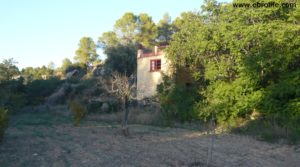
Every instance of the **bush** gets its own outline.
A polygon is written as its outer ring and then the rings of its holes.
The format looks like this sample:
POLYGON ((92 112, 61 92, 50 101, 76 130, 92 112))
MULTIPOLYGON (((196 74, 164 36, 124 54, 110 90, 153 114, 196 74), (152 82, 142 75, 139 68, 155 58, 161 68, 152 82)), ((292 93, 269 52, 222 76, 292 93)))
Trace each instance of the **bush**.
POLYGON ((76 126, 78 126, 83 118, 84 118, 86 114, 86 110, 84 106, 79 102, 77 100, 73 100, 69 102, 69 106, 71 110, 72 114, 73 124, 76 126))
POLYGON ((285 75, 281 77, 280 82, 267 87, 262 101, 261 108, 265 117, 277 123, 280 127, 288 128, 296 133, 300 132, 300 88, 300 70, 298 70, 285 75))
POLYGON ((222 81, 218 81, 211 83, 203 93, 205 96, 205 100, 199 101, 196 107, 199 112, 199 115, 202 120, 206 121, 213 117, 215 118, 218 123, 229 123, 235 124, 236 118, 247 118, 258 106, 262 96, 262 91, 256 88, 255 83, 252 83, 250 79, 245 77, 241 77, 231 82, 222 81))
POLYGON ((22 107, 27 103, 27 100, 25 94, 25 87, 23 84, 23 80, 22 78, 18 80, 13 80, 7 81, 0 83, 0 106, 2 106, 9 110, 10 112, 14 112, 18 110, 22 107))
POLYGON ((172 79, 165 76, 164 78, 164 82, 160 84, 157 88, 159 100, 161 104, 162 109, 162 113, 165 119, 170 121, 173 119, 178 120, 182 122, 195 120, 198 119, 197 113, 194 109, 193 107, 196 102, 200 97, 195 86, 187 87, 188 86, 172 83, 172 79))
POLYGON ((89 113, 94 113, 102 111, 101 110, 101 106, 104 104, 102 102, 94 101, 90 102, 87 106, 87 109, 89 113))
POLYGON ((2 141, 5 131, 8 125, 8 114, 7 110, 3 109, 5 108, 0 107, 0 142, 2 141))
POLYGON ((79 71, 81 76, 85 75, 87 71, 85 70, 87 69, 86 65, 76 63, 74 64, 73 64, 67 67, 64 72, 67 73, 71 72, 75 70, 78 70, 79 71))
POLYGON ((37 105, 44 102, 45 98, 53 93, 58 87, 62 85, 63 81, 58 79, 59 78, 51 78, 48 80, 35 80, 32 82, 28 83, 26 91, 27 91, 27 97, 29 106, 30 105, 37 105))
POLYGON ((101 88, 96 88, 92 93, 91 91, 91 96, 100 96, 103 92, 104 94, 105 90, 101 88))

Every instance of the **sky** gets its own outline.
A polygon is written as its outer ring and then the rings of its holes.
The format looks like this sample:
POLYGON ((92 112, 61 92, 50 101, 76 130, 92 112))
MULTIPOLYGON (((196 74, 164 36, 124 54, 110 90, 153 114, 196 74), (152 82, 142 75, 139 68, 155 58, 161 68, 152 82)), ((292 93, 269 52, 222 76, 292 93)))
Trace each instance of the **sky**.
MULTIPOLYGON (((53 61, 57 68, 60 66, 63 59, 66 58, 73 60, 80 38, 85 37, 91 37, 97 42, 99 36, 104 32, 111 31, 116 20, 122 17, 125 12, 132 12, 135 14, 145 13, 149 14, 156 23, 160 20, 165 13, 169 13, 173 20, 183 12, 190 11, 199 11, 204 0, 0 0, 0 59, 1 63, 5 59, 12 58, 17 62, 17 66, 21 69, 25 67, 36 67, 48 64, 53 61)), ((102 59, 106 57, 99 49, 98 53, 102 59)), ((220 2, 230 2, 230 0, 217 0, 220 2)))

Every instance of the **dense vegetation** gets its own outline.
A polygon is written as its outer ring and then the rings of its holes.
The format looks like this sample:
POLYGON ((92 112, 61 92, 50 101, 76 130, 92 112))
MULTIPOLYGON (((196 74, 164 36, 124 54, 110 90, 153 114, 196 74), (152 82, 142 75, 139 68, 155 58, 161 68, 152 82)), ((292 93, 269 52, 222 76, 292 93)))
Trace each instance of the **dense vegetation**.
MULTIPOLYGON (((190 117, 186 117, 183 113, 177 114, 177 118, 188 120, 192 117, 204 121, 213 119, 220 124, 225 124, 236 125, 242 120, 249 120, 252 114, 257 113, 260 115, 261 122, 266 122, 287 129, 286 134, 291 132, 299 136, 300 132, 300 41, 298 37, 300 33, 300 8, 234 8, 231 4, 225 5, 220 4, 213 0, 208 0, 206 4, 202 7, 202 13, 187 13, 181 16, 180 28, 178 32, 173 35, 169 48, 167 50, 168 56, 176 70, 175 73, 179 71, 183 68, 188 68, 189 74, 195 80, 193 86, 197 88, 197 94, 190 98, 179 96, 176 98, 172 96, 191 88, 183 88, 179 89, 174 78, 175 87, 170 84, 165 86, 161 84, 159 91, 163 106, 165 106, 165 112, 190 112, 190 117), (185 107, 179 106, 177 111, 172 104, 186 104, 185 107), (186 108, 185 111, 179 108, 186 108), (192 102, 193 107, 189 107, 192 102)), ((255 0, 250 2, 258 2, 255 0)), ((233 2, 240 2, 237 0, 233 2)))

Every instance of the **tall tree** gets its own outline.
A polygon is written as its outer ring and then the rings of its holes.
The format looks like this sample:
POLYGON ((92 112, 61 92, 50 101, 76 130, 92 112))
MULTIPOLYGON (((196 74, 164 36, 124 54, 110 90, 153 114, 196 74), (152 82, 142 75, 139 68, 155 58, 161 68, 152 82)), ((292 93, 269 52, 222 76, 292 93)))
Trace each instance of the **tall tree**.
POLYGON ((62 63, 61 70, 65 72, 67 68, 71 66, 72 64, 71 60, 67 58, 63 59, 62 63))
POLYGON ((158 26, 158 40, 159 42, 168 43, 166 42, 170 41, 171 37, 173 33, 172 27, 172 23, 170 15, 167 13, 166 12, 163 16, 163 17, 159 22, 157 28, 158 26))
POLYGON ((18 63, 12 59, 14 58, 9 58, 11 59, 7 59, 3 60, 3 61, 0 65, 0 82, 2 81, 6 81, 12 79, 15 75, 19 74, 19 71, 16 65, 14 65, 18 63))
POLYGON ((50 61, 52 62, 49 62, 48 67, 47 65, 48 69, 53 70, 55 70, 55 66, 54 62, 50 61))
POLYGON ((136 35, 137 33, 136 28, 137 30, 137 25, 138 17, 132 13, 130 12, 128 12, 124 14, 120 19, 116 21, 115 26, 114 24, 115 31, 118 36, 122 41, 122 42, 129 43, 134 43, 136 39, 136 35))
POLYGON ((111 31, 103 33, 101 37, 99 37, 98 44, 99 42, 99 46, 103 48, 111 46, 115 46, 118 44, 126 45, 129 44, 141 44, 147 47, 153 46, 156 38, 157 36, 157 28, 151 17, 147 14, 146 13, 142 13, 139 15, 134 15, 133 13, 129 12, 124 14, 121 18, 117 20, 114 26, 114 31, 111 31))
POLYGON ((107 59, 105 63, 106 68, 107 68, 120 73, 124 75, 130 76, 132 74, 136 71, 136 48, 133 44, 129 45, 123 45, 119 44, 119 45, 111 47, 106 48, 105 51, 106 56, 107 54, 107 59))
POLYGON ((74 58, 77 62, 84 66, 89 67, 92 63, 94 61, 98 58, 98 55, 96 51, 96 46, 92 38, 88 37, 85 37, 81 38, 79 43, 79 47, 76 51, 76 56, 74 58))
POLYGON ((112 31, 107 31, 109 32, 104 32, 101 37, 98 38, 98 46, 103 49, 106 49, 104 48, 108 47, 116 46, 121 43, 121 39, 117 36, 116 32, 112 31))
POLYGON ((155 40, 157 36, 157 28, 155 24, 152 20, 152 19, 149 15, 145 13, 141 13, 138 17, 137 24, 137 30, 136 41, 146 47, 150 47, 154 45, 155 40))
POLYGON ((151 17, 147 14, 143 13, 139 15, 136 15, 130 12, 124 14, 121 18, 117 20, 114 26, 114 31, 105 32, 98 40, 98 46, 103 49, 105 54, 107 55, 107 59, 105 65, 105 67, 113 71, 117 71, 123 74, 130 75, 135 72, 136 64, 136 59, 137 45, 141 44, 147 47, 151 47, 154 43, 157 36, 157 28, 151 17))

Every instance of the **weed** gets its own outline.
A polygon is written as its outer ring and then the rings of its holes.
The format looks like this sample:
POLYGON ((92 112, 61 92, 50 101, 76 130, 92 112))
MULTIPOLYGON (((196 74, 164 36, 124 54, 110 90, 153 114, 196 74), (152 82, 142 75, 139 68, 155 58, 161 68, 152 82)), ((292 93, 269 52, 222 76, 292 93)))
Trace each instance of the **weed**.
POLYGON ((83 118, 84 118, 86 114, 86 110, 84 106, 79 102, 77 100, 73 100, 69 102, 69 106, 72 112, 73 125, 78 126, 83 118))

